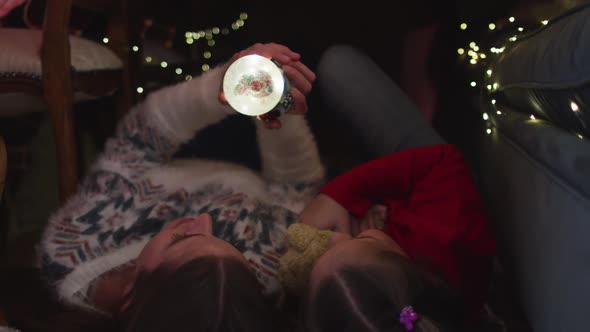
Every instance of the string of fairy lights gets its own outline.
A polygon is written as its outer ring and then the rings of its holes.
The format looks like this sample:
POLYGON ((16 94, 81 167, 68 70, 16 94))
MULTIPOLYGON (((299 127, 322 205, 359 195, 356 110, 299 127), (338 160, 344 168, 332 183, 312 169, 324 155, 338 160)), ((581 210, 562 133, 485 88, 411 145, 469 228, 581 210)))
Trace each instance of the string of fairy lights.
MULTIPOLYGON (((203 61, 200 68, 201 72, 207 72, 210 68, 210 64, 214 62, 215 48, 218 39, 243 28, 249 16, 247 12, 241 12, 238 17, 226 25, 209 27, 192 31, 186 31, 184 34, 184 41, 186 46, 190 49, 192 54, 199 54, 203 61)), ((162 70, 172 70, 177 79, 191 80, 194 77, 189 73, 185 72, 180 66, 173 66, 169 60, 161 59, 158 63, 162 70)), ((146 50, 137 45, 130 45, 130 51, 136 53, 140 53, 144 64, 154 64, 156 58, 151 54, 146 54, 146 50)), ((169 28, 168 39, 164 44, 166 48, 171 48, 173 44, 172 40, 175 34, 175 28, 169 28)), ((145 36, 145 31, 154 26, 154 21, 145 19, 143 36, 145 36)), ((143 86, 137 86, 136 91, 139 94, 143 94, 145 90, 143 86)), ((109 39, 105 37, 101 40, 105 44, 109 44, 109 39)))
MULTIPOLYGON (((542 20, 534 24, 519 24, 516 18, 512 16, 499 21, 488 23, 486 29, 489 32, 497 32, 503 35, 499 38, 494 38, 494 44, 485 46, 481 45, 474 41, 470 41, 469 44, 457 49, 459 61, 464 63, 476 70, 477 77, 480 77, 481 81, 472 80, 468 83, 470 87, 475 89, 479 88, 484 93, 492 94, 500 88, 499 83, 493 81, 493 71, 490 67, 501 53, 502 54, 511 43, 515 42, 530 33, 537 31, 545 26, 549 24, 549 20, 542 20)), ((494 128, 494 124, 489 113, 496 113, 497 116, 501 116, 502 112, 497 104, 497 100, 492 98, 488 109, 484 108, 482 117, 485 122, 485 131, 487 135, 492 135, 494 128)), ((464 22, 459 25, 460 32, 466 32, 471 28, 467 22, 464 22)), ((575 101, 571 101, 569 107, 574 112, 579 112, 579 106, 575 101)), ((531 113, 529 121, 537 121, 535 116, 531 113)), ((581 139, 585 138, 579 132, 577 136, 581 139)))

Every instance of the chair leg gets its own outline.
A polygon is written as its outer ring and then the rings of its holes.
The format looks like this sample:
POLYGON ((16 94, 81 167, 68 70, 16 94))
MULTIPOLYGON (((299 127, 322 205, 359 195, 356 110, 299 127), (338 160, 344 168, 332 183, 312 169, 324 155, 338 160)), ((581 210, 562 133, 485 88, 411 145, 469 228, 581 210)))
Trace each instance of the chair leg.
POLYGON ((4 327, 8 326, 8 322, 7 318, 2 309, 1 307, 0 310, 0 327, 4 326, 4 327))
POLYGON ((77 189, 78 178, 77 167, 77 156, 76 145, 74 137, 74 129, 72 112, 73 110, 73 104, 57 102, 62 107, 52 107, 50 99, 48 101, 48 106, 53 126, 57 161, 59 194, 60 202, 64 203, 66 199, 75 193, 77 189))
POLYGON ((2 199, 4 192, 6 178, 7 166, 7 155, 6 146, 4 140, 2 136, 0 136, 0 200, 2 199))
MULTIPOLYGON (((0 134, 0 257, 4 256, 4 251, 6 246, 6 242, 8 237, 9 224, 9 220, 4 212, 3 208, 5 203, 2 199, 4 196, 5 185, 6 181, 7 167, 7 152, 5 143, 3 138, 0 134)), ((2 326, 2 312, 0 308, 0 326, 2 326)))

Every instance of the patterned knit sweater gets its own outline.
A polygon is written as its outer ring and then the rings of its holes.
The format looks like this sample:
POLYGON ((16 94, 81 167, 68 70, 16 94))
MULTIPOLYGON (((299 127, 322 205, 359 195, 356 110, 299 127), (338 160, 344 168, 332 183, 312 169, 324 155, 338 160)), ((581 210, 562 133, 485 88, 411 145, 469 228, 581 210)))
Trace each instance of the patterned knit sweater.
MULTIPOLYGON (((50 218, 39 247, 39 265, 60 298, 68 304, 92 308, 85 294, 89 284, 99 276, 136 258, 148 240, 161 230, 166 223, 179 218, 195 216, 206 212, 212 216, 214 235, 232 244, 241 251, 249 262, 266 295, 276 297, 281 289, 276 278, 278 259, 286 250, 285 241, 286 228, 295 221, 305 202, 315 195, 324 181, 324 171, 314 139, 304 117, 296 115, 286 115, 282 117, 283 127, 279 130, 267 130, 260 121, 255 120, 262 167, 260 174, 240 165, 211 160, 173 160, 172 156, 180 145, 191 139, 198 131, 235 113, 218 102, 217 95, 226 65, 209 71, 198 78, 156 91, 129 113, 119 126, 115 137, 108 140, 103 151, 80 186, 76 195, 70 199, 50 218)), ((238 140, 240 133, 232 133, 238 140)))

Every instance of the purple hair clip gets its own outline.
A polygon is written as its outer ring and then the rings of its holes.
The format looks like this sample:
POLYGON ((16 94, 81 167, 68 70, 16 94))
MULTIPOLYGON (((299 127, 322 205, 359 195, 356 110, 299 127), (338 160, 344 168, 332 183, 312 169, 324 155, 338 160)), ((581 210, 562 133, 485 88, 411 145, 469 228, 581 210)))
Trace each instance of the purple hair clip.
POLYGON ((404 325, 405 329, 408 331, 413 331, 413 326, 415 321, 418 320, 419 316, 418 315, 414 310, 412 306, 407 306, 402 309, 402 310, 400 314, 399 320, 402 325, 404 325))

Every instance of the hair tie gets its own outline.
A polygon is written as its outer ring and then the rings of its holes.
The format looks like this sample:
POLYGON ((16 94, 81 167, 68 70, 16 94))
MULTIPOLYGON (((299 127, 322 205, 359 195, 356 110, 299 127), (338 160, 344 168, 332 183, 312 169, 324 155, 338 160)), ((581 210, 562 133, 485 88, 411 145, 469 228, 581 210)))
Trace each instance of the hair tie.
POLYGON ((415 321, 419 319, 418 315, 414 310, 412 306, 407 306, 402 309, 399 318, 400 323, 404 326, 407 331, 413 331, 414 323, 415 321))

